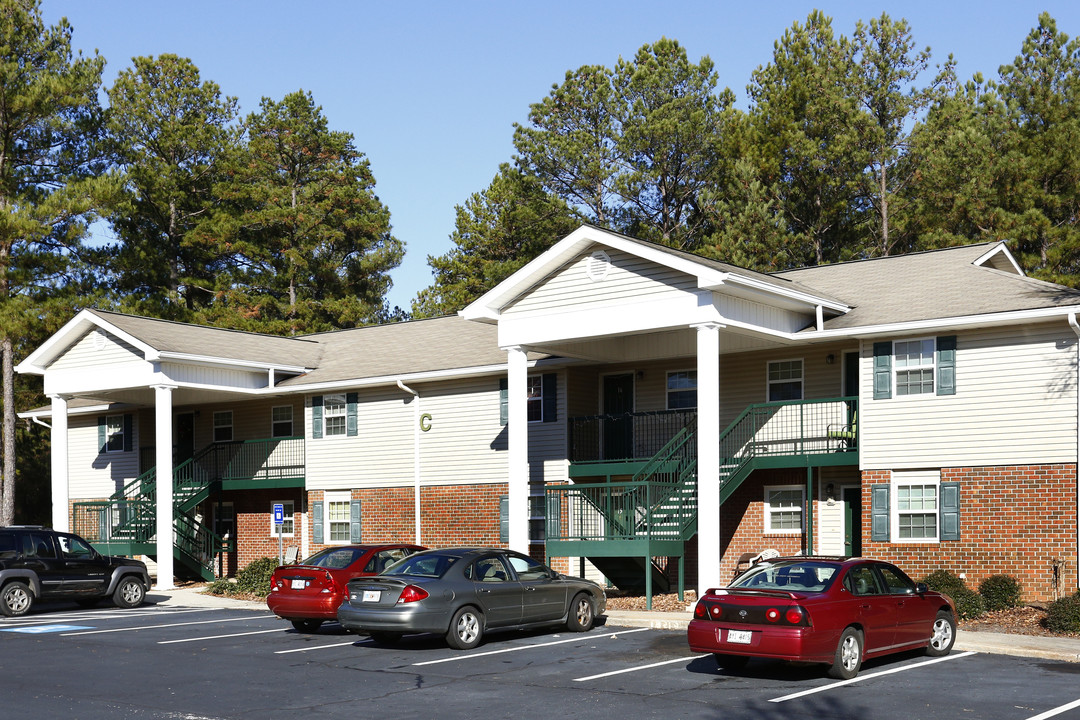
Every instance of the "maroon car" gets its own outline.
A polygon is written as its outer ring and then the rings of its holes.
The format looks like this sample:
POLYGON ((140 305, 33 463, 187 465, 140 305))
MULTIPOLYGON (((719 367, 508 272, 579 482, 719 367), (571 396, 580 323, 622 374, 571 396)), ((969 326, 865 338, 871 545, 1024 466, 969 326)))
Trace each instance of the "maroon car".
POLYGON ((408 544, 388 544, 384 545, 345 545, 328 548, 314 554, 298 564, 280 566, 274 570, 271 580, 271 589, 267 599, 268 608, 281 618, 291 621, 295 628, 303 632, 316 632, 324 621, 337 619, 337 609, 347 598, 347 582, 353 578, 377 574, 397 561, 426 548, 408 544))
POLYGON ((916 583, 895 566, 884 562, 860 558, 790 557, 763 561, 738 576, 728 587, 708 590, 696 605, 688 630, 688 644, 693 651, 713 653, 720 667, 731 669, 742 667, 752 657, 828 664, 831 677, 850 679, 856 675, 865 659, 922 648, 931 656, 948 655, 956 638, 956 609, 950 598, 916 583))

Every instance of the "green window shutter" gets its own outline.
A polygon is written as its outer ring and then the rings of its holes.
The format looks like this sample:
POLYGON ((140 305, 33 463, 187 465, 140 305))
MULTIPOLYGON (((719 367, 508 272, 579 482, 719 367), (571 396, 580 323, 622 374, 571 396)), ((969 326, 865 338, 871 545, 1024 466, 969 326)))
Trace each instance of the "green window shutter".
POLYGON ((557 375, 552 373, 542 375, 542 406, 543 422, 553 422, 557 420, 557 375))
POLYGON ((956 391, 955 364, 956 356, 956 336, 941 336, 936 339, 937 368, 936 387, 936 395, 954 395, 956 391))
POLYGON ((940 498, 940 541, 955 541, 960 539, 959 523, 960 509, 960 482, 941 482, 939 486, 940 498))
POLYGON ((506 425, 508 422, 508 379, 504 378, 499 380, 500 425, 506 425))
POLYGON ((873 366, 873 399, 886 399, 891 398, 892 372, 892 344, 889 340, 884 342, 875 342, 873 346, 874 361, 873 366))
POLYGON ((106 416, 99 416, 97 420, 99 453, 106 453, 107 437, 107 420, 106 416))
POLYGON ((130 452, 133 448, 133 414, 125 414, 123 417, 124 436, 123 437, 123 448, 124 452, 130 452))
POLYGON ((499 503, 499 535, 501 543, 505 544, 509 542, 509 505, 508 496, 501 496, 499 503))
POLYGON ((358 436, 358 422, 357 417, 358 397, 358 393, 348 393, 346 396, 346 415, 347 425, 346 423, 347 436, 358 436))
POLYGON ((313 396, 312 401, 312 435, 313 439, 318 439, 323 437, 323 396, 313 396))
POLYGON ((312 506, 313 522, 313 537, 312 539, 315 544, 324 544, 324 538, 323 515, 324 507, 324 503, 321 499, 312 506))
POLYGON ((889 499, 892 485, 880 484, 871 487, 871 518, 872 542, 886 542, 890 541, 889 520, 889 499))
POLYGON ((362 543, 361 503, 361 500, 352 500, 350 503, 350 542, 355 544, 362 543))

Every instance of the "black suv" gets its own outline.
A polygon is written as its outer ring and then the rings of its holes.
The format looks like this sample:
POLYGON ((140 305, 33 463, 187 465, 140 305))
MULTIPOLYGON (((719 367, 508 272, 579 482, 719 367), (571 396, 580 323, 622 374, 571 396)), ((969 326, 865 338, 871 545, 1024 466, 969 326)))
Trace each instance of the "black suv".
POLYGON ((0 613, 6 616, 19 616, 27 613, 36 600, 74 600, 83 606, 91 606, 109 595, 117 606, 126 608, 135 607, 142 603, 149 585, 149 576, 144 562, 121 557, 101 556, 87 541, 75 534, 59 532, 38 526, 0 527, 0 613))

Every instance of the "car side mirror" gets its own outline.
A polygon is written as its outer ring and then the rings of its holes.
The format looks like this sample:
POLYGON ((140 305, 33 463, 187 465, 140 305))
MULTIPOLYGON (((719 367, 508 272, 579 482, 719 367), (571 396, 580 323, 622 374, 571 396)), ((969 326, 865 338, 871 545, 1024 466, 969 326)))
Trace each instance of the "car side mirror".
POLYGON ((929 592, 929 588, 927 584, 923 583, 917 583, 915 587, 915 592, 920 595, 929 592))

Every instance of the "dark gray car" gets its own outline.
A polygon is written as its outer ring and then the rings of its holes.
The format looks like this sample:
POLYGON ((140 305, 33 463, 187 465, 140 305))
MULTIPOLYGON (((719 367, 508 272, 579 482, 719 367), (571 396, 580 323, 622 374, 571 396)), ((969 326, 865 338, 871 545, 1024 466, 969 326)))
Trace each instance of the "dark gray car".
POLYGON ((587 631, 607 607, 603 587, 591 581, 562 575, 525 555, 507 550, 488 548, 453 548, 417 553, 395 564, 377 576, 354 579, 348 583, 348 598, 338 609, 338 620, 351 632, 368 633, 378 642, 391 643, 407 633, 433 633, 445 635, 448 644, 457 649, 469 649, 479 644, 485 632, 495 629, 517 629, 537 626, 564 625, 571 631, 587 631))

